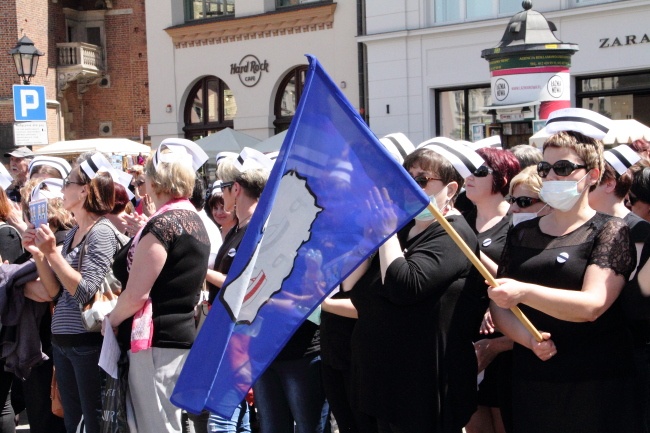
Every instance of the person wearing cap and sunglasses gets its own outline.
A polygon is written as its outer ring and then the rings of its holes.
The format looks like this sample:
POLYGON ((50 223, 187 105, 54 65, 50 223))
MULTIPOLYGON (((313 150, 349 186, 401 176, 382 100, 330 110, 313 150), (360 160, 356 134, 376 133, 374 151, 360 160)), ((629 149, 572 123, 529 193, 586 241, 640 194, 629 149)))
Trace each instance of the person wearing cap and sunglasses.
MULTIPOLYGON (((427 208, 415 217, 414 221, 384 243, 373 258, 365 262, 342 283, 343 290, 350 291, 351 301, 359 314, 352 336, 352 406, 358 413, 359 432, 460 432, 476 408, 476 387, 477 361, 472 342, 487 306, 486 287, 482 278, 427 208)), ((448 139, 435 138, 424 143, 405 158, 403 166, 473 252, 478 253, 478 242, 476 236, 459 211, 454 208, 454 201, 466 178, 482 164, 483 160, 470 148, 448 139)), ((381 233, 391 232, 391 203, 385 192, 375 191, 369 198, 370 207, 376 209, 369 223, 371 230, 381 233)))
POLYGON ((82 322, 79 305, 85 305, 91 300, 103 282, 119 244, 109 221, 103 217, 112 210, 114 203, 114 190, 113 181, 108 171, 112 166, 100 153, 92 155, 72 170, 70 174, 63 182, 63 207, 74 215, 76 224, 67 234, 62 250, 56 247, 56 234, 46 225, 28 229, 23 237, 23 246, 33 255, 41 281, 49 299, 56 301, 51 327, 54 365, 64 411, 64 420, 68 433, 76 430, 82 417, 87 432, 98 432, 101 403, 100 371, 98 365, 102 336, 100 332, 88 332, 82 322), (84 252, 81 260, 82 247, 84 252))
MULTIPOLYGON (((495 275, 511 222, 508 212, 510 206, 505 199, 511 180, 519 171, 519 163, 514 154, 507 150, 492 148, 481 148, 476 151, 486 162, 476 169, 466 180, 466 197, 474 203, 475 208, 465 214, 465 218, 477 235, 481 251, 480 258, 484 265, 495 275)), ((479 370, 484 372, 483 379, 479 385, 478 402, 479 406, 466 428, 469 433, 482 431, 487 426, 493 426, 496 432, 505 432, 500 408, 504 408, 505 412, 510 413, 504 406, 510 406, 510 400, 499 394, 501 364, 508 361, 492 350, 496 345, 491 343, 489 339, 496 338, 502 334, 490 334, 485 338, 481 338, 477 328, 475 348, 479 362, 479 370)))
POLYGON ((28 178, 29 172, 29 166, 30 162, 34 156, 33 152, 27 147, 20 147, 4 154, 4 156, 9 158, 9 170, 14 179, 12 183, 5 191, 9 199, 19 204, 21 199, 20 193, 20 189, 28 178))
POLYGON ((137 431, 146 433, 177 432, 181 430, 181 409, 173 405, 169 399, 194 340, 196 332, 194 311, 202 287, 210 252, 209 237, 202 220, 189 200, 195 186, 196 172, 209 159, 204 151, 192 141, 179 138, 169 138, 162 141, 155 153, 146 161, 145 174, 147 190, 155 204, 157 210, 128 244, 117 253, 113 265, 114 274, 124 288, 114 309, 107 318, 117 335, 120 345, 128 352, 129 362, 128 383, 133 412, 128 414, 129 423, 137 425, 137 431))
POLYGON ((604 167, 602 139, 608 130, 609 119, 585 109, 561 109, 550 114, 546 128, 551 135, 543 146, 543 161, 538 164, 538 173, 543 180, 540 197, 555 210, 547 215, 523 222, 512 228, 508 237, 497 279, 498 286, 489 288, 492 317, 498 329, 515 341, 513 352, 513 407, 514 431, 539 432, 640 432, 640 412, 632 392, 636 379, 632 342, 619 303, 615 303, 634 267, 635 254, 628 227, 622 219, 600 213, 590 207, 588 193, 596 188, 604 167), (509 309, 518 305, 535 327, 542 331, 542 341, 538 343, 509 309))
MULTIPOLYGON (((215 260, 213 269, 208 269, 206 279, 209 290, 208 304, 212 304, 220 291, 232 264, 240 244, 244 236, 269 176, 272 161, 260 152, 246 147, 239 155, 226 155, 217 160, 217 176, 221 182, 218 186, 220 189, 216 194, 220 193, 224 211, 234 214, 234 226, 226 233, 215 260)), ((219 432, 233 431, 242 432, 251 432, 250 411, 247 401, 243 400, 229 419, 211 412, 208 422, 210 431, 219 432)), ((265 418, 260 413, 266 424, 269 417, 265 418)))
POLYGON ((630 226, 630 236, 636 247, 637 265, 639 260, 643 246, 650 233, 650 223, 630 211, 625 205, 625 200, 633 181, 632 170, 634 165, 641 160, 640 155, 627 145, 620 145, 603 153, 606 161, 603 174, 598 187, 589 193, 589 203, 591 207, 598 211, 621 218, 630 226))

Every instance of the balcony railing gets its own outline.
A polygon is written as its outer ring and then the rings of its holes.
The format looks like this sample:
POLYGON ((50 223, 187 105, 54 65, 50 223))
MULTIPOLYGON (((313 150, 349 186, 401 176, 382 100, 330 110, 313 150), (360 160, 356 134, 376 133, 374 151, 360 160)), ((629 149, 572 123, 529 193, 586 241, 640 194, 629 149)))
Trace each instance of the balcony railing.
POLYGON ((58 59, 57 68, 72 69, 76 69, 83 74, 87 74, 91 75, 101 73, 104 69, 102 48, 98 46, 81 42, 71 42, 69 43, 57 43, 57 49, 58 59))

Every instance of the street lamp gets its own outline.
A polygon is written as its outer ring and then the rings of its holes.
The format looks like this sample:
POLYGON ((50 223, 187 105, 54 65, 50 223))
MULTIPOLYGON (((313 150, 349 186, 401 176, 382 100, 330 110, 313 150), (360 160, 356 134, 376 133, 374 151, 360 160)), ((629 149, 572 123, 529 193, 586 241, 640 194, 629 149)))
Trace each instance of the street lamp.
POLYGON ((37 49, 34 45, 33 41, 26 36, 23 36, 18 42, 16 46, 9 52, 12 56, 16 67, 17 73, 25 85, 29 85, 31 77, 35 76, 38 64, 39 57, 44 55, 44 53, 37 49))

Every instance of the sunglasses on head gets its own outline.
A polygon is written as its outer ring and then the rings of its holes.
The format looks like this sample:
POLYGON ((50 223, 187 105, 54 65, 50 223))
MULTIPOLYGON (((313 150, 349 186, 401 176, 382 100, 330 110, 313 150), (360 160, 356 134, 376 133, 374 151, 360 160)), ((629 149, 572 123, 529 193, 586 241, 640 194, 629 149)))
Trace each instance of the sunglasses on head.
POLYGON ((510 196, 506 199, 509 204, 511 204, 516 203, 519 208, 526 208, 541 201, 540 199, 524 196, 516 197, 510 196))
POLYGON ((494 172, 493 171, 492 169, 484 165, 479 167, 471 174, 475 177, 485 177, 494 172))
POLYGON ((556 175, 564 177, 570 175, 574 171, 578 169, 587 168, 587 165, 580 165, 567 160, 560 160, 551 165, 551 164, 545 161, 538 162, 537 169, 538 173, 541 178, 546 178, 552 168, 556 175))
POLYGON ((423 175, 419 175, 421 176, 414 177, 414 181, 422 188, 425 188, 428 184, 429 181, 433 180, 437 180, 441 181, 442 179, 439 178, 427 177, 423 175))

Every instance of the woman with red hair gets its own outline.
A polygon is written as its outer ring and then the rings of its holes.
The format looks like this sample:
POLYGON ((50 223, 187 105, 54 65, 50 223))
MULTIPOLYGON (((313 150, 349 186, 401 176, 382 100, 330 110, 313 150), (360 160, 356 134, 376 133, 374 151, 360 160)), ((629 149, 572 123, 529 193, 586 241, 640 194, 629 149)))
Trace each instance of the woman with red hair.
MULTIPOLYGON (((485 160, 485 164, 478 168, 466 181, 467 198, 474 203, 475 208, 465 215, 468 222, 477 235, 481 251, 480 257, 484 265, 495 275, 511 222, 508 212, 510 206, 506 198, 512 178, 520 172, 520 165, 514 154, 507 150, 491 148, 483 148, 476 151, 485 160)), ((475 346, 479 364, 479 371, 484 371, 483 380, 479 386, 478 401, 479 406, 466 428, 469 433, 484 431, 505 432, 504 421, 507 425, 507 416, 502 416, 502 411, 509 412, 510 400, 502 390, 507 384, 502 378, 508 370, 509 351, 498 347, 497 341, 502 343, 503 339, 495 340, 501 333, 490 333, 485 339, 479 339, 478 331, 475 346)), ((491 322, 487 316, 487 321, 491 322)))

